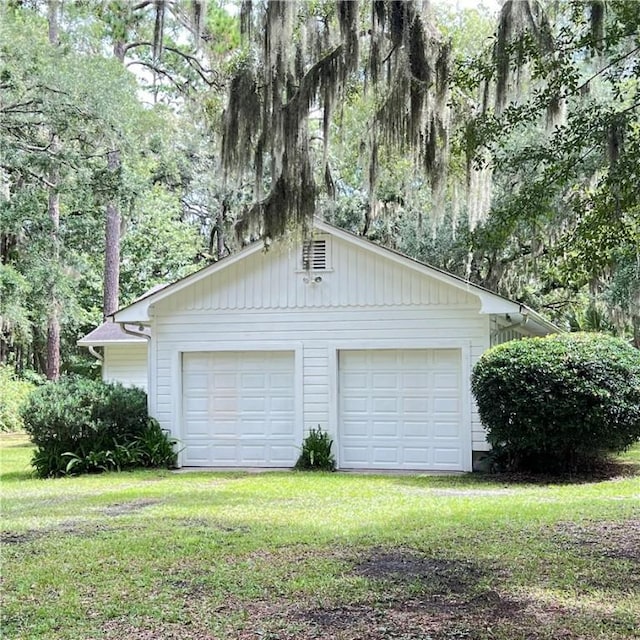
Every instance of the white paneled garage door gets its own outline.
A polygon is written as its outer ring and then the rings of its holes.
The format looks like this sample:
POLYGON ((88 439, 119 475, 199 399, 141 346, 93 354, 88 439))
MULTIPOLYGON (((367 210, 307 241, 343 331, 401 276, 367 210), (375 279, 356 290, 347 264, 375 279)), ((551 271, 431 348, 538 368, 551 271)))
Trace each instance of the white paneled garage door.
POLYGON ((463 470, 465 466, 465 438, 471 437, 462 433, 461 366, 461 352, 457 349, 424 349, 339 351, 339 423, 340 467, 345 468, 450 470, 463 470))
POLYGON ((249 351, 248 352, 183 353, 183 464, 187 466, 245 466, 276 467, 291 466, 296 462, 300 436, 296 433, 294 377, 294 352, 249 351))

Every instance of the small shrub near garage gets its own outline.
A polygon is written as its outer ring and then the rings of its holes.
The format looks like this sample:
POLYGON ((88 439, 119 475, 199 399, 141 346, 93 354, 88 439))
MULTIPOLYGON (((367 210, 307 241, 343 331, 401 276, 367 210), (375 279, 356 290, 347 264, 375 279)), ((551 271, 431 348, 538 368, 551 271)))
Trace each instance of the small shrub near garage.
POLYGON ((0 431, 5 432, 12 432, 24 430, 24 425, 21 413, 21 408, 27 400, 31 392, 35 389, 36 385, 32 382, 18 377, 10 366, 0 365, 0 431))
POLYGON ((303 442, 301 453, 295 465, 295 469, 300 470, 334 471, 336 466, 335 458, 332 452, 332 447, 333 441, 329 436, 329 434, 321 429, 320 425, 316 428, 311 428, 307 436, 303 442))
POLYGON ((472 375, 472 390, 496 460, 510 470, 549 471, 572 471, 589 468, 603 460, 607 454, 624 450, 640 439, 640 352, 621 340, 601 334, 574 333, 513 341, 496 346, 485 353, 475 366, 472 375))
POLYGON ((175 444, 153 419, 148 417, 146 393, 139 389, 77 377, 68 377, 36 389, 29 398, 22 411, 25 427, 36 447, 32 462, 37 474, 41 477, 125 469, 136 467, 172 467, 176 461, 175 444))

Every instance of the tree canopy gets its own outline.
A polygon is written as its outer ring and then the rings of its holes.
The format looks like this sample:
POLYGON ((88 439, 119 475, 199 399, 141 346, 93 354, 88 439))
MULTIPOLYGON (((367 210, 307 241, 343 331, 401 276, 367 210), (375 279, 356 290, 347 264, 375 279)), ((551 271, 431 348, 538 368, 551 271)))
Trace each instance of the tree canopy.
POLYGON ((224 256, 260 236, 275 239, 290 233, 308 234, 313 214, 543 310, 567 327, 603 329, 640 340, 640 250, 638 85, 640 72, 640 5, 632 0, 568 1, 506 0, 496 14, 482 8, 453 10, 449 3, 406 1, 183 1, 81 3, 52 0, 12 1, 0 9, 0 361, 56 375, 54 341, 58 340, 63 369, 88 369, 74 342, 115 308, 150 288, 224 256))

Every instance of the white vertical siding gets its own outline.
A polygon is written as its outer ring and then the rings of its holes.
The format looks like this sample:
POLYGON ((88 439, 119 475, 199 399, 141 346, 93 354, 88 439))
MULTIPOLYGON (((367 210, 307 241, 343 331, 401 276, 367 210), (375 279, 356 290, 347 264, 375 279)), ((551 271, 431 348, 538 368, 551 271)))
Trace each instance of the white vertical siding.
MULTIPOLYGON (((305 429, 319 424, 327 430, 331 422, 330 387, 331 365, 331 351, 352 344, 358 344, 363 348, 388 348, 392 343, 408 348, 434 348, 464 344, 469 351, 469 368, 462 372, 464 384, 468 384, 471 368, 489 344, 489 318, 472 309, 459 310, 454 314, 449 309, 421 308, 405 309, 362 309, 326 310, 321 313, 305 311, 219 312, 215 314, 187 313, 157 316, 155 322, 155 341, 158 345, 155 385, 155 406, 152 411, 164 427, 171 428, 178 437, 180 416, 178 411, 181 389, 178 367, 172 364, 179 361, 179 354, 186 351, 213 351, 233 349, 259 349, 266 346, 285 348, 295 341, 303 344, 302 370, 303 424, 305 429)), ((486 450, 485 434, 473 402, 468 400, 473 450, 486 450)))
POLYGON ((125 386, 132 387, 138 387, 147 390, 147 344, 133 342, 129 344, 105 345, 104 350, 104 359, 102 367, 102 379, 107 382, 119 382, 125 386))
POLYGON ((220 271, 213 276, 197 282, 158 304, 165 310, 200 311, 204 310, 322 308, 333 307, 372 307, 442 305, 461 306, 478 304, 476 297, 405 266, 335 238, 331 238, 331 269, 310 274, 322 278, 321 283, 305 282, 308 273, 299 271, 298 262, 301 247, 293 245, 272 248, 266 252, 256 252, 220 271))

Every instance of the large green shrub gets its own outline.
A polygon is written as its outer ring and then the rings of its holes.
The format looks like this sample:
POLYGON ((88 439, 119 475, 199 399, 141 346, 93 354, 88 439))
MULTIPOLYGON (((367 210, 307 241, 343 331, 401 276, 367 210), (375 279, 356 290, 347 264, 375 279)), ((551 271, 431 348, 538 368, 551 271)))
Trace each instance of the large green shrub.
POLYGON ((603 458, 607 453, 621 451, 640 439, 640 352, 621 340, 600 334, 575 333, 513 341, 496 346, 485 353, 473 369, 472 390, 476 399, 481 419, 488 432, 488 440, 498 457, 511 469, 564 471, 585 467, 603 458))
POLYGON ((21 414, 21 408, 36 385, 28 381, 17 378, 11 368, 0 364, 0 431, 20 431, 24 429, 24 426, 21 414))
POLYGON ((22 411, 25 427, 36 447, 32 463, 40 477, 61 475, 65 473, 77 473, 129 468, 137 466, 171 466, 175 464, 174 443, 147 414, 146 394, 142 390, 78 377, 68 377, 41 387, 32 393, 22 411))

